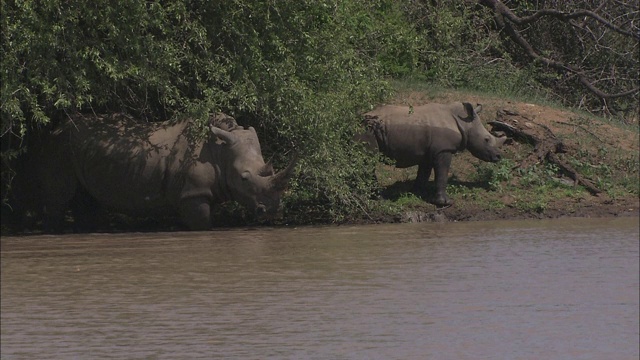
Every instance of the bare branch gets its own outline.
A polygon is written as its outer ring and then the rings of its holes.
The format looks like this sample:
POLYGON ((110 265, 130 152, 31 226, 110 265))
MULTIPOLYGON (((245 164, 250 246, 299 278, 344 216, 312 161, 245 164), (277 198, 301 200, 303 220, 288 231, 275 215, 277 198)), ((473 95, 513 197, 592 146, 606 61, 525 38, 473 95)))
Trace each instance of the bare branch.
POLYGON ((588 10, 581 10, 570 13, 567 13, 552 9, 542 9, 537 11, 532 15, 524 17, 518 17, 509 10, 509 11, 513 17, 509 17, 510 20, 519 25, 534 22, 543 17, 544 16, 549 16, 557 18, 563 21, 579 18, 591 18, 599 22, 605 26, 623 35, 632 37, 640 40, 640 34, 635 33, 622 29, 593 12, 588 10))
MULTIPOLYGON (((538 10, 537 12, 529 16, 523 17, 519 17, 515 14, 499 0, 479 0, 480 4, 493 9, 495 19, 498 25, 505 30, 508 36, 523 49, 528 56, 541 63, 560 72, 569 73, 576 75, 579 82, 592 93, 603 100, 628 96, 638 92, 640 88, 636 88, 623 92, 612 94, 606 93, 594 85, 594 84, 586 75, 582 69, 555 60, 540 54, 534 48, 513 25, 522 25, 531 23, 539 19, 544 16, 549 16, 554 17, 566 22, 572 19, 583 17, 589 17, 599 22, 608 28, 626 36, 630 36, 636 39, 640 39, 640 34, 632 33, 618 27, 591 11, 585 10, 581 10, 570 13, 549 9, 538 10)), ((592 34, 591 30, 587 30, 592 34)))

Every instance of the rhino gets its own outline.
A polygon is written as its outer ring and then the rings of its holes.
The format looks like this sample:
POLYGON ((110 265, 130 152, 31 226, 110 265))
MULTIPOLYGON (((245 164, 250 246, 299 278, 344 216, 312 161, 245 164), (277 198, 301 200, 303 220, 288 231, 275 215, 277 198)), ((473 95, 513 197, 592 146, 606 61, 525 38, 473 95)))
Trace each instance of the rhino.
POLYGON ((284 170, 276 173, 271 165, 264 162, 255 128, 238 126, 233 118, 220 113, 212 117, 208 126, 209 135, 199 141, 190 130, 193 122, 189 120, 173 123, 142 124, 122 114, 114 115, 73 116, 62 127, 53 132, 33 161, 41 190, 39 196, 48 218, 59 221, 79 192, 89 194, 99 205, 116 212, 133 215, 175 214, 190 230, 206 230, 212 227, 211 209, 214 205, 229 201, 236 201, 260 217, 273 217, 277 213, 282 195, 295 167, 295 156, 284 170))
POLYGON ((10 222, 12 226, 17 226, 16 230, 21 231, 33 227, 36 220, 41 219, 46 232, 61 232, 65 209, 73 205, 76 189, 72 166, 68 159, 68 145, 63 143, 63 136, 60 129, 51 132, 49 128, 33 134, 27 139, 26 152, 16 159, 10 166, 15 170, 15 175, 11 181, 8 202, 10 212, 7 212, 7 218, 11 218, 10 222), (53 194, 61 194, 65 199, 64 203, 44 201, 53 194))
POLYGON ((368 131, 357 138, 370 148, 374 148, 393 160, 399 169, 419 165, 418 172, 414 185, 414 191, 420 193, 424 192, 433 168, 435 175, 436 192, 430 202, 441 207, 453 205, 446 193, 446 189, 452 154, 467 149, 476 157, 486 162, 497 162, 502 158, 500 149, 507 137, 494 137, 482 124, 478 114, 481 110, 481 104, 474 108, 469 102, 448 104, 428 104, 414 107, 408 106, 384 105, 364 114, 364 125, 368 131))

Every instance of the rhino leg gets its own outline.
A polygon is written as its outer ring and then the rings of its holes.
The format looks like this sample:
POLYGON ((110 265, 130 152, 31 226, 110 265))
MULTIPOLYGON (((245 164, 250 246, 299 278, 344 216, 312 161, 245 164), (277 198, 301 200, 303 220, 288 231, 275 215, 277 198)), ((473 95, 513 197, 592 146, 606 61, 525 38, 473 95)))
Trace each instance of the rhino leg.
POLYGON ((434 157, 434 162, 435 182, 436 192, 432 203, 438 206, 449 206, 453 204, 446 194, 446 190, 448 178, 448 174, 452 159, 452 153, 448 152, 441 152, 434 157))
POLYGON ((430 158, 426 158, 423 162, 419 164, 417 176, 414 183, 413 189, 415 193, 420 194, 426 192, 428 182, 433 168, 433 164, 430 158))
POLYGON ((80 188, 72 200, 70 206, 74 221, 73 226, 73 231, 78 233, 91 232, 95 232, 101 229, 106 229, 109 225, 107 212, 100 205, 87 191, 80 188))
POLYGON ((41 185, 42 189, 43 219, 43 228, 46 233, 63 233, 65 226, 65 218, 66 212, 76 192, 78 185, 77 181, 72 175, 61 172, 55 176, 43 177, 41 185))
POLYGON ((181 201, 179 208, 180 217, 183 223, 191 230, 209 230, 211 227, 211 211, 209 201, 204 198, 188 198, 181 201))
POLYGON ((45 206, 43 222, 43 231, 46 233, 60 234, 64 232, 64 222, 66 206, 45 206))

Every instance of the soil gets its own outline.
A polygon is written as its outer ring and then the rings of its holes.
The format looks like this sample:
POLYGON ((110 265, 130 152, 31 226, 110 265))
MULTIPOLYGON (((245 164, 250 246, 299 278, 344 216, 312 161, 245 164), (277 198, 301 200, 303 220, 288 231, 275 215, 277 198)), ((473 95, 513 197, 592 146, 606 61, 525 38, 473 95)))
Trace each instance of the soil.
MULTIPOLYGON (((638 162, 639 140, 637 124, 614 124, 588 114, 581 114, 557 108, 484 96, 450 92, 432 96, 416 91, 404 91, 389 103, 416 106, 431 102, 445 102, 463 101, 482 105, 481 119, 486 123, 495 120, 499 110, 518 115, 520 121, 526 121, 525 127, 545 127, 561 140, 567 154, 578 157, 577 153, 593 167, 625 161, 630 164, 628 174, 635 174, 635 184, 640 187, 638 183, 638 162)), ((532 219, 573 217, 597 218, 606 217, 639 217, 640 201, 637 187, 635 192, 619 191, 612 194, 604 187, 601 193, 594 195, 585 190, 576 195, 547 199, 542 209, 524 209, 516 203, 524 200, 521 195, 490 191, 481 191, 482 202, 450 194, 455 204, 441 210, 426 202, 422 205, 412 205, 401 215, 394 218, 374 219, 375 222, 430 222, 532 219), (487 204, 499 204, 499 206, 488 206, 487 204)), ((380 165, 378 173, 387 174, 382 176, 383 196, 387 193, 409 192, 417 169, 397 169, 388 165, 380 165)), ((467 187, 486 187, 486 185, 472 182, 475 165, 480 162, 468 153, 455 154, 451 169, 449 184, 458 183, 467 187)), ((524 166, 524 162, 534 151, 531 145, 515 142, 505 145, 504 154, 524 166)), ((573 183, 569 178, 563 178, 564 182, 573 183)), ((517 189, 525 194, 527 189, 517 189)))
POLYGON ((526 212, 509 206, 499 209, 489 209, 480 206, 466 205, 462 207, 454 205, 446 209, 420 210, 407 211, 400 222, 441 222, 506 220, 568 218, 568 217, 585 218, 630 217, 638 217, 640 205, 637 198, 616 199, 615 201, 594 197, 575 204, 568 204, 563 200, 550 203, 544 212, 526 212))

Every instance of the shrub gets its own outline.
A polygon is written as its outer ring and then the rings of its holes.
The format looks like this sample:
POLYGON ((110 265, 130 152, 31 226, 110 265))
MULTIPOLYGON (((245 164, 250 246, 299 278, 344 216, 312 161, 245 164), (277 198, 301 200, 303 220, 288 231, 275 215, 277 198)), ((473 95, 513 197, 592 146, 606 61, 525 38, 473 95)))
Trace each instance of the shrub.
MULTIPOLYGON (((239 124, 256 126, 266 157, 273 159, 276 165, 283 165, 294 149, 300 153, 300 177, 292 182, 292 199, 301 199, 331 213, 335 220, 364 209, 372 186, 369 175, 372 164, 350 141, 360 121, 357 115, 389 95, 389 86, 381 76, 409 73, 416 62, 414 48, 417 40, 410 25, 403 20, 401 9, 391 0, 292 1, 260 2, 245 0, 144 2, 99 0, 91 2, 53 0, 46 2, 2 2, 2 122, 3 162, 9 163, 10 158, 29 140, 31 132, 49 131, 47 124, 56 123, 74 111, 107 112, 126 112, 144 121, 160 121, 191 117, 202 123, 210 112, 223 111, 237 118, 239 124)), ((8 185, 8 168, 3 167, 3 193, 8 185)))

